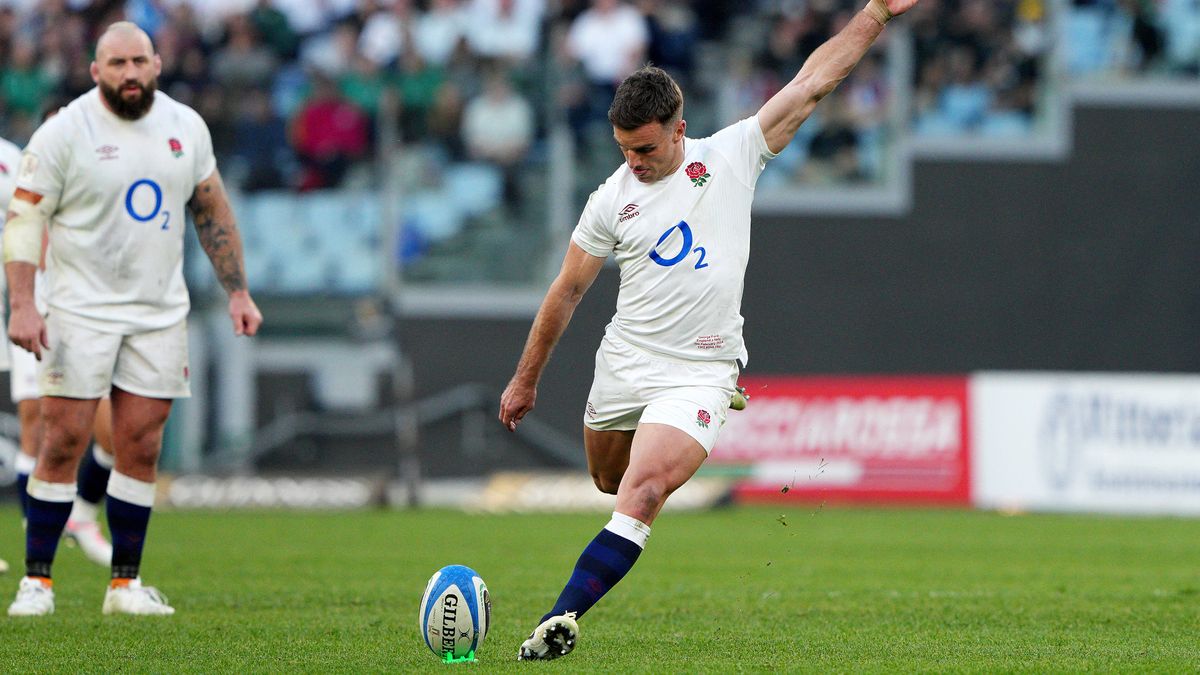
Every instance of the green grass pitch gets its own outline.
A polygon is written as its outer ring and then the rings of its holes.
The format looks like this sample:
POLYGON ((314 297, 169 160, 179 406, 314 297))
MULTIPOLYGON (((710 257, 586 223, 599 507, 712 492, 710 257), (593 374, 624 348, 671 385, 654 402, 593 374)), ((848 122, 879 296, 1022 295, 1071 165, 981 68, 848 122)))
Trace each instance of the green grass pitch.
MULTIPOLYGON (((1200 666, 1200 520, 1037 515, 1011 516, 960 510, 872 510, 815 506, 797 509, 741 508, 689 514, 666 513, 655 526, 649 547, 629 577, 583 619, 579 646, 570 656, 552 663, 516 663, 516 648, 561 588, 580 550, 606 520, 605 515, 472 515, 443 511, 323 513, 263 512, 164 512, 154 515, 143 572, 147 582, 166 592, 179 612, 171 618, 102 617, 99 610, 108 571, 84 561, 78 551, 61 548, 56 572, 57 612, 49 618, 0 618, 0 672, 345 672, 445 672, 456 669, 502 672, 798 672, 869 671, 1077 672, 1082 671, 1195 672, 1200 666), (417 606, 426 581, 437 568, 450 563, 468 564, 480 572, 492 592, 494 624, 475 664, 443 665, 425 646, 417 629, 417 606)), ((0 556, 15 564, 24 552, 16 510, 0 508, 0 556)), ((21 565, 0 578, 5 606, 15 590, 21 565)))

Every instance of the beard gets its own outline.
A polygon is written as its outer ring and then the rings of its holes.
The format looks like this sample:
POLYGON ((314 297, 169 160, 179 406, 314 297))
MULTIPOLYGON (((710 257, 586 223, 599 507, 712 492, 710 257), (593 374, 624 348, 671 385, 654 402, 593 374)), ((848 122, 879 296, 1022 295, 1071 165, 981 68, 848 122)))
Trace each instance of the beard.
POLYGON ((112 111, 121 118, 128 120, 136 120, 145 115, 153 103, 157 86, 156 79, 152 79, 148 84, 137 83, 139 90, 139 96, 131 100, 124 97, 121 90, 129 83, 122 83, 121 88, 113 88, 101 82, 98 86, 103 97, 112 111))

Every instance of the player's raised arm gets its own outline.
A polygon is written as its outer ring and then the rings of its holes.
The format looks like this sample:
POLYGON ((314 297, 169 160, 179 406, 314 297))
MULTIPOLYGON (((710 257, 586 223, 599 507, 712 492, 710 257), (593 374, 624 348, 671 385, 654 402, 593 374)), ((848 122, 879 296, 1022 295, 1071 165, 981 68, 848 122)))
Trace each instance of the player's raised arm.
POLYGON ((863 10, 855 15, 845 28, 814 51, 808 58, 794 79, 763 105, 759 113, 759 122, 769 149, 776 154, 784 149, 821 99, 833 91, 840 82, 845 79, 866 53, 879 35, 887 21, 911 9, 919 0, 871 0, 863 10))
POLYGON ((516 371, 502 395, 499 419, 511 431, 515 431, 517 424, 535 406, 536 388, 553 348, 565 330, 576 307, 600 271, 605 259, 588 253, 571 241, 558 276, 551 285, 534 321, 516 371))
POLYGON ((211 175, 198 184, 187 206, 193 216, 199 240, 213 266, 219 281, 229 295, 229 311, 236 335, 254 336, 262 322, 262 316, 248 290, 244 265, 242 240, 219 171, 214 169, 211 175))
POLYGON ((41 195, 18 187, 8 208, 3 237, 4 258, 11 310, 9 329, 10 340, 19 347, 31 352, 40 360, 42 347, 49 347, 45 324, 35 305, 34 294, 35 273, 43 253, 43 233, 54 206, 41 195))

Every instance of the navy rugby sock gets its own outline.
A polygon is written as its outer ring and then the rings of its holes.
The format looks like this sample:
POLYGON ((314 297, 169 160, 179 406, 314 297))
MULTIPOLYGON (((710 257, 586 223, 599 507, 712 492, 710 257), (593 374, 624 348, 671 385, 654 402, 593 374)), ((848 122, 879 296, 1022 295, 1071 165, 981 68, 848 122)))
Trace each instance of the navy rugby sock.
POLYGON ((611 521, 586 547, 578 560, 571 576, 551 611, 542 617, 541 621, 569 612, 576 612, 576 618, 581 617, 628 573, 642 552, 649 533, 649 526, 622 514, 614 513, 611 521))
POLYGON ((47 578, 51 578, 51 569, 60 537, 70 514, 76 489, 75 484, 48 483, 30 478, 26 533, 26 576, 47 578))
POLYGON ((95 444, 84 456, 78 476, 78 495, 84 500, 92 504, 99 504, 104 497, 106 491, 111 470, 111 461, 107 467, 100 461, 97 453, 103 453, 108 458, 112 457, 95 444))
POLYGON ((28 481, 36 465, 36 460, 22 453, 17 455, 15 462, 16 476, 16 484, 21 509, 22 517, 27 519, 28 515, 28 481))
POLYGON ((154 499, 154 484, 134 479, 115 471, 110 476, 106 512, 113 546, 112 563, 112 579, 132 579, 138 577, 143 548, 154 499))
POLYGON ((28 486, 29 474, 25 473, 18 473, 16 477, 16 486, 18 491, 20 507, 23 518, 28 519, 29 499, 27 492, 28 486))

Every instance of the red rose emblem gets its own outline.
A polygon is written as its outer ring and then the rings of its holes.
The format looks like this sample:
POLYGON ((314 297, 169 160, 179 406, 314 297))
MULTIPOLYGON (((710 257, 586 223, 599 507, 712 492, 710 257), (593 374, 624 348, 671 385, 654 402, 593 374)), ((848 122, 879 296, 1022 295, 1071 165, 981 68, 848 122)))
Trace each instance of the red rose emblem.
POLYGON ((688 177, 693 180, 698 178, 707 172, 704 164, 700 162, 693 162, 687 166, 685 170, 688 177))
POLYGON ((177 158, 183 154, 182 144, 178 139, 174 138, 170 138, 168 142, 170 150, 177 158))
POLYGON ((705 425, 708 425, 711 421, 711 417, 709 413, 702 409, 697 412, 697 419, 705 425))

